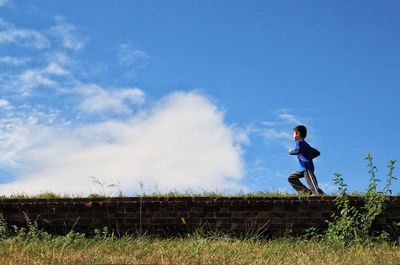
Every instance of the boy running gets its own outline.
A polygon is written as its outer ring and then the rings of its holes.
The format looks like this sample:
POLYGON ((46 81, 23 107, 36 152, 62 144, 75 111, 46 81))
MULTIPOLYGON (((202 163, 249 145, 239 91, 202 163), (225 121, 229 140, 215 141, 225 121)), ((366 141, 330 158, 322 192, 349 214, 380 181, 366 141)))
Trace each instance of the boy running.
POLYGON ((302 193, 317 195, 324 195, 324 193, 318 186, 317 180, 314 174, 314 165, 312 160, 320 155, 320 152, 312 147, 304 140, 307 135, 307 130, 305 126, 301 125, 295 127, 293 131, 293 138, 295 141, 295 148, 289 150, 289 155, 297 155, 301 168, 300 170, 293 173, 288 177, 288 181, 297 192, 302 193), (310 189, 303 185, 299 179, 304 177, 310 189))

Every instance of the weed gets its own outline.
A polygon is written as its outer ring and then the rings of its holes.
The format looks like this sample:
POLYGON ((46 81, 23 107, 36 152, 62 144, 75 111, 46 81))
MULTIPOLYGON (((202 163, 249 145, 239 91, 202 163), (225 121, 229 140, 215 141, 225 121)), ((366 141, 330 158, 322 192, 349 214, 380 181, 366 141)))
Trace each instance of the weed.
POLYGON ((8 227, 7 226, 6 222, 2 213, 0 213, 0 240, 3 239, 7 238, 9 235, 8 227))
MULTIPOLYGON (((338 188, 338 195, 335 200, 335 203, 339 210, 340 214, 338 215, 333 214, 333 221, 328 221, 328 228, 325 234, 325 239, 332 242, 339 243, 362 242, 369 242, 374 239, 374 235, 371 234, 371 228, 374 221, 379 214, 381 214, 384 209, 388 196, 391 192, 390 188, 394 180, 396 180, 393 174, 395 162, 394 160, 390 160, 388 165, 389 171, 387 175, 387 179, 386 184, 382 192, 377 191, 378 183, 380 181, 377 177, 377 167, 374 165, 372 157, 369 152, 365 158, 368 162, 369 173, 370 175, 368 189, 364 196, 365 204, 361 209, 351 205, 349 197, 347 193, 347 185, 345 184, 341 174, 337 173, 334 174, 334 181, 338 188)), ((384 231, 378 238, 387 237, 384 231)))
POLYGON ((99 186, 101 189, 101 194, 99 194, 93 193, 89 195, 93 198, 97 198, 110 197, 114 194, 117 194, 117 197, 124 197, 121 189, 120 186, 121 185, 119 181, 118 180, 116 185, 115 183, 108 184, 104 182, 101 182, 100 179, 94 176, 91 176, 88 178, 92 179, 92 183, 99 186), (109 189, 108 193, 107 191, 106 193, 106 189, 109 189))

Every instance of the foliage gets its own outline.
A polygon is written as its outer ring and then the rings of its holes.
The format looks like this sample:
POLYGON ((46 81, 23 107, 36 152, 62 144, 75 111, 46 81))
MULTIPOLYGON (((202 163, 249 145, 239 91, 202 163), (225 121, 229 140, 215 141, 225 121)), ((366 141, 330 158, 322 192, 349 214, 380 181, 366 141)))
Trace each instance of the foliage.
POLYGON ((328 228, 324 237, 329 241, 339 243, 348 243, 356 241, 365 242, 371 241, 374 237, 371 233, 371 228, 374 221, 379 214, 381 214, 384 209, 386 200, 391 193, 390 187, 395 179, 393 173, 395 166, 395 160, 390 160, 388 165, 389 171, 387 175, 387 180, 382 192, 377 191, 379 180, 377 176, 377 167, 374 165, 372 156, 368 153, 365 158, 368 162, 369 173, 370 175, 368 188, 364 198, 365 202, 363 206, 358 208, 350 203, 350 199, 347 193, 347 185, 345 184, 341 174, 337 173, 334 174, 334 181, 338 188, 338 195, 335 200, 336 206, 338 207, 340 214, 333 216, 333 221, 328 221, 328 228))
POLYGON ((345 184, 341 174, 335 173, 334 179, 335 183, 338 187, 339 196, 335 197, 335 203, 338 208, 340 212, 340 217, 334 216, 334 222, 328 222, 328 228, 326 232, 326 238, 330 241, 345 242, 351 240, 355 237, 357 237, 359 221, 359 212, 355 206, 351 206, 349 197, 347 194, 347 185, 345 184))
POLYGON ((2 214, 0 214, 0 240, 3 239, 7 238, 9 234, 9 233, 6 222, 2 214))

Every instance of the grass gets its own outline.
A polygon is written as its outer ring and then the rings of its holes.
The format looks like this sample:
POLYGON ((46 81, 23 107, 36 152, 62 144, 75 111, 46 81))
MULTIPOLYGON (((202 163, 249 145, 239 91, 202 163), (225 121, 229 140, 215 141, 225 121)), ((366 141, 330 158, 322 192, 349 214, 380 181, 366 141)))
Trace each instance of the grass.
POLYGON ((30 194, 20 193, 8 195, 4 195, 0 196, 0 199, 46 199, 69 198, 98 198, 121 197, 126 197, 130 196, 137 197, 198 197, 255 197, 275 197, 296 196, 300 196, 296 193, 290 193, 274 191, 265 191, 244 193, 244 192, 233 194, 228 194, 221 192, 214 191, 192 192, 190 191, 186 192, 172 191, 164 193, 155 192, 149 193, 138 193, 130 195, 126 195, 118 192, 111 193, 93 193, 88 195, 80 194, 65 194, 50 192, 51 191, 37 194, 30 194))
MULTIPOLYGON (((171 197, 175 198, 182 197, 211 197, 215 198, 226 197, 306 197, 309 195, 303 195, 296 193, 285 192, 275 191, 266 191, 250 192, 246 193, 242 192, 233 194, 228 194, 221 192, 212 192, 208 191, 200 192, 184 192, 172 191, 164 193, 146 193, 138 194, 126 195, 119 193, 102 193, 93 193, 88 195, 80 194, 65 194, 50 192, 51 191, 37 194, 28 194, 22 193, 7 195, 0 195, 0 199, 46 199, 69 198, 96 198, 125 197, 171 197)), ((357 191, 353 191, 347 195, 354 196, 364 196, 366 192, 357 191)), ((335 196, 338 194, 328 194, 328 196, 335 196)), ((400 194, 393 194, 393 196, 397 196, 400 194)))
POLYGON ((128 237, 116 239, 110 238, 91 238, 65 236, 36 240, 38 239, 22 240, 16 237, 0 240, 0 264, 120 264, 233 264, 308 264, 350 264, 354 265, 379 264, 400 264, 400 247, 395 244, 383 243, 365 244, 352 244, 345 247, 341 245, 333 245, 322 241, 298 239, 285 239, 264 241, 248 239, 235 239, 224 237, 215 237, 189 236, 184 238, 159 239, 142 236, 134 238, 128 237))

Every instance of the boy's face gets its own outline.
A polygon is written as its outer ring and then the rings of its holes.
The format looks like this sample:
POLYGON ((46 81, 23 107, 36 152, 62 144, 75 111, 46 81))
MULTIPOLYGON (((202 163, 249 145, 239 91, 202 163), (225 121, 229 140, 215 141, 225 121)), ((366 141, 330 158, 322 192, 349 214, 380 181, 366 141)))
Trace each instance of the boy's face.
POLYGON ((299 131, 294 130, 293 133, 293 139, 296 141, 304 139, 302 138, 299 131))

